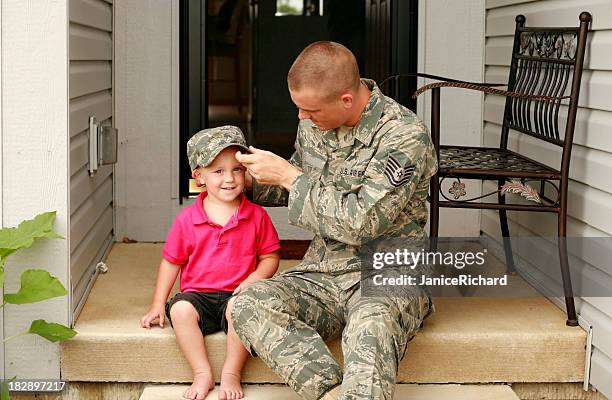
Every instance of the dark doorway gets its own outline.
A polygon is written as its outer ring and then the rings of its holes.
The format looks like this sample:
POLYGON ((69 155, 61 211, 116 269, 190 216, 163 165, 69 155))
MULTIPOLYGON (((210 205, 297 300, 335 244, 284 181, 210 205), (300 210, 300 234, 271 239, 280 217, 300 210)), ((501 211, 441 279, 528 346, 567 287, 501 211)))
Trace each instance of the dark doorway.
MULTIPOLYGON (((286 85, 286 75, 293 60, 306 45, 317 40, 332 40, 344 44, 356 55, 362 76, 374 79, 379 83, 388 75, 416 71, 417 53, 417 0, 181 0, 180 72, 181 148, 181 198, 190 194, 188 178, 190 174, 186 157, 186 141, 202 128, 228 124, 237 125, 244 131, 250 144, 272 151, 286 158, 292 154, 298 120, 296 107, 292 104, 286 85)), ((384 93, 390 93, 403 104, 414 110, 416 105, 409 97, 416 88, 416 80, 403 80, 400 87, 382 87, 384 93)))

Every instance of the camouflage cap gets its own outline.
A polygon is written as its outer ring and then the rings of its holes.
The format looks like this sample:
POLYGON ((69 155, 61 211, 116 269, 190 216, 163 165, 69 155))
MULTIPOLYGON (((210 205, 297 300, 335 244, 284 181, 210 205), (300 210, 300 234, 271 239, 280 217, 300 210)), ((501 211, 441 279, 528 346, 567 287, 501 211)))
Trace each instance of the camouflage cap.
POLYGON ((198 132, 190 138, 187 144, 187 154, 191 170, 195 170, 199 167, 207 167, 221 151, 231 146, 237 146, 247 151, 246 141, 242 132, 238 127, 227 125, 225 126, 205 129, 198 132))

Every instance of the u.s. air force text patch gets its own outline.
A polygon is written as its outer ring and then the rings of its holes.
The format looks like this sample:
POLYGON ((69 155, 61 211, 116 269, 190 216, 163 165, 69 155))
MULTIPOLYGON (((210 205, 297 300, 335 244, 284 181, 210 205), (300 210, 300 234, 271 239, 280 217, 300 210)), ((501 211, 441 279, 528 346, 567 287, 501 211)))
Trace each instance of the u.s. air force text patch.
POLYGON ((415 166, 413 165, 402 166, 400 162, 395 158, 391 155, 389 155, 386 164, 384 173, 387 178, 392 186, 397 187, 409 182, 414 172, 415 166))

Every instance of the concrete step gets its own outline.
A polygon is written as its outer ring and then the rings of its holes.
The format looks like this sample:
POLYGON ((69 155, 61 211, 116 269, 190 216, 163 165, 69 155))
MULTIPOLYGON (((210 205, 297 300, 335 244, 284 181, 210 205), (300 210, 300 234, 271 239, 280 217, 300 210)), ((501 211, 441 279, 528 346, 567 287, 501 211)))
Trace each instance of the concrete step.
MULTIPOLYGON (((509 386, 505 385, 417 385, 401 384, 396 387, 394 399, 401 400, 407 399, 414 400, 445 400, 449 399, 458 400, 515 400, 519 399, 509 386)), ((301 399, 290 388, 282 386, 256 385, 244 385, 245 400, 297 400, 301 399)), ((188 385, 157 385, 146 387, 139 400, 178 400, 188 385)), ((208 400, 217 399, 218 391, 216 387, 206 398, 208 400)))
MULTIPOLYGON (((546 299, 535 296, 515 299, 485 298, 435 298, 436 312, 425 321, 424 327, 410 343, 398 375, 398 383, 583 382, 586 334, 580 327, 566 327, 564 314, 546 299)), ((61 378, 72 381, 159 382, 190 382, 191 372, 177 345, 171 328, 145 330, 139 327, 139 320, 148 309, 153 291, 162 244, 137 244, 116 244, 107 261, 109 272, 99 277, 76 325, 79 334, 73 339, 61 344, 61 378)), ((249 383, 280 383, 278 378, 259 358, 249 359, 243 375, 243 381, 249 383)), ((225 336, 220 333, 206 337, 206 344, 215 376, 219 377, 225 354, 225 336)), ((340 342, 336 340, 328 344, 340 363, 342 359, 340 342)), ((284 268, 293 262, 283 260, 284 268)))

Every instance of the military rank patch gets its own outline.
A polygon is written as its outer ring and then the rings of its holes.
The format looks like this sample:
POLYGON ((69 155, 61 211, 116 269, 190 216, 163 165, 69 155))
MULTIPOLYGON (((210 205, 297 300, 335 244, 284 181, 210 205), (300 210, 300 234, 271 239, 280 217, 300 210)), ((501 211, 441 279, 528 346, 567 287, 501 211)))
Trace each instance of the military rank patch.
POLYGON ((411 178, 415 169, 414 165, 402 166, 398 160, 391 155, 389 155, 385 168, 384 172, 390 183, 393 187, 398 187, 408 182, 411 178))

